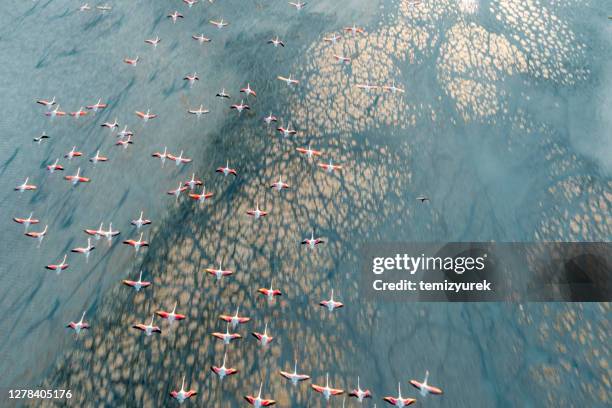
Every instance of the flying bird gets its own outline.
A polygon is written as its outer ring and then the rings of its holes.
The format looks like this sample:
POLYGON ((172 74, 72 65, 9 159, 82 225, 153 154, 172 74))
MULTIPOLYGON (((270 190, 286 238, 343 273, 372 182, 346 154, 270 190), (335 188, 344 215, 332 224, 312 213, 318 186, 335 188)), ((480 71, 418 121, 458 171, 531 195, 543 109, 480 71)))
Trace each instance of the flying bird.
POLYGON ((366 31, 362 28, 358 27, 354 24, 350 27, 344 27, 343 31, 352 33, 353 36, 355 36, 358 34, 364 34, 365 32, 366 31))
POLYGON ((429 372, 427 369, 424 380, 421 383, 417 380, 410 380, 409 383, 414 387, 420 390, 421 396, 425 397, 427 394, 442 395, 443 391, 439 388, 428 384, 429 372))
POLYGON ((139 239, 137 240, 132 239, 124 240, 123 243, 124 244, 134 247, 136 253, 138 252, 141 247, 148 247, 149 245, 148 241, 143 240, 143 233, 141 233, 139 239))
POLYGON ((225 333, 219 332, 214 332, 213 331, 212 336, 218 339, 223 341, 223 344, 228 345, 233 340, 242 338, 241 334, 235 333, 230 333, 229 330, 229 323, 226 328, 226 332, 225 333))
POLYGON ((271 283, 270 289, 266 288, 259 288, 257 291, 266 297, 270 302, 274 300, 274 297, 283 295, 281 291, 277 289, 273 289, 273 284, 271 283))
POLYGON ((314 232, 311 232, 311 237, 305 239, 301 241, 301 244, 306 246, 311 249, 315 249, 317 245, 318 245, 325 242, 323 239, 314 237, 314 232))
POLYGON ((209 42, 211 42, 211 39, 204 36, 204 34, 200 34, 196 35, 192 35, 192 38, 197 41, 201 44, 209 42))
POLYGON ((256 97, 257 96, 256 92, 252 89, 251 88, 249 82, 245 88, 241 88, 240 91, 241 93, 245 93, 247 97, 250 96, 256 97))
POLYGON ((42 231, 37 231, 25 232, 24 236, 25 235, 34 239, 38 240, 38 247, 40 247, 44 238, 45 238, 48 229, 48 225, 46 225, 42 231))
POLYGON ((73 117, 78 118, 82 116, 86 116, 88 113, 89 112, 85 111, 83 107, 80 107, 78 111, 68 113, 73 117))
POLYGON ((182 314, 176 313, 177 303, 176 301, 173 308, 170 312, 162 310, 155 311, 155 314, 159 316, 163 319, 165 319, 171 324, 172 324, 176 321, 178 321, 186 319, 186 315, 182 314))
POLYGON ((159 115, 155 114, 151 114, 149 109, 147 109, 146 113, 145 113, 141 111, 136 111, 135 114, 142 119, 143 119, 144 122, 147 122, 148 120, 156 118, 159 115))
POLYGON ((331 36, 322 38, 324 41, 332 44, 336 44, 341 38, 341 36, 340 36, 335 33, 331 35, 331 36))
POLYGON ((83 155, 82 152, 76 150, 76 146, 72 146, 74 147, 68 153, 64 155, 64 157, 69 159, 70 160, 75 157, 80 157, 83 155))
POLYGON ((209 20, 209 23, 215 26, 219 29, 221 29, 229 25, 229 23, 224 21, 222 17, 220 20, 209 20))
POLYGON ((234 329, 240 324, 244 324, 251 320, 250 319, 249 317, 239 315, 239 307, 237 307, 236 312, 234 315, 220 315, 219 318, 224 321, 231 324, 233 330, 234 329))
POLYGON ((139 218, 131 221, 131 224, 135 226, 136 226, 137 229, 140 229, 142 226, 151 224, 151 220, 143 218, 143 216, 144 212, 142 211, 141 210, 139 218))
POLYGON ((69 267, 69 264, 66 262, 67 258, 67 254, 65 254, 63 258, 59 263, 46 265, 45 268, 49 270, 54 270, 58 274, 69 267))
POLYGON ((302 154, 306 155, 307 159, 311 159, 315 156, 321 156, 322 152, 311 148, 310 142, 307 148, 299 147, 295 150, 302 154))
POLYGON ((256 219, 258 219, 267 215, 268 213, 269 212, 260 209, 259 206, 259 202, 256 203, 256 208, 253 210, 249 210, 247 211, 247 215, 254 217, 256 219))
POLYGON ((295 79, 294 80, 290 74, 288 77, 281 76, 277 76, 277 80, 278 79, 286 83, 286 84, 290 86, 291 85, 298 84, 299 82, 299 81, 295 79))
POLYGON ((189 197, 193 199, 199 201, 197 202, 202 203, 210 198, 215 194, 211 192, 206 192, 205 186, 203 186, 202 189, 201 193, 189 193, 189 197))
POLYGON ((282 125, 277 128, 277 131, 281 133, 283 137, 293 136, 293 135, 297 134, 297 131, 296 130, 292 128, 291 122, 288 122, 287 126, 286 128, 282 126, 282 125))
POLYGON ((98 99, 98 100, 95 104, 89 105, 86 106, 87 109, 93 111, 93 112, 97 112, 100 110, 104 109, 108 106, 105 102, 104 104, 101 99, 98 99))
POLYGON ((350 63, 352 58, 344 56, 335 54, 333 56, 336 61, 340 63, 350 63))
POLYGON ((256 408, 271 406, 277 403, 275 402, 277 401, 270 399, 264 399, 261 397, 263 384, 261 382, 259 392, 257 396, 248 395, 244 397, 247 402, 252 405, 256 408))
POLYGON ((398 397, 393 397, 387 396, 382 399, 395 407, 400 408, 416 403, 416 399, 408 398, 403 398, 401 394, 401 385, 402 384, 398 383, 398 397))
POLYGON ((86 312, 83 312, 81 319, 77 322, 72 321, 68 323, 66 327, 73 329, 78 336, 82 330, 90 329, 90 325, 86 322, 85 323, 84 319, 86 312))
POLYGON ((400 88, 395 85, 395 81, 393 81, 391 86, 387 85, 381 87, 385 90, 390 92, 394 94, 397 93, 404 93, 405 91, 404 89, 400 88))
POLYGON ((263 347, 267 346, 269 343, 273 341, 274 337, 268 335, 267 330, 267 323, 265 323, 264 332, 262 333, 256 332, 252 332, 252 334, 257 340, 259 344, 263 347))
POLYGON ((272 112, 270 112, 269 115, 263 118, 264 121, 268 126, 271 125, 272 122, 277 122, 277 117, 272 114, 272 112))
POLYGON ((33 141, 39 144, 44 140, 49 138, 51 137, 44 132, 39 136, 33 138, 33 141))
POLYGON ((56 159, 54 163, 47 165, 46 167, 49 172, 49 173, 53 173, 56 171, 63 171, 64 169, 64 167, 63 166, 59 164, 59 159, 56 159))
POLYGON ((100 151, 98 150, 97 149, 96 155, 90 158, 89 161, 95 164, 99 162, 104 162, 108 161, 108 158, 104 156, 100 155, 100 151))
POLYGON ((184 16, 180 13, 177 11, 175 11, 167 15, 167 18, 169 18, 172 20, 173 24, 175 24, 179 18, 184 18, 184 16))
POLYGON ((333 173, 334 171, 341 170, 342 168, 342 166, 333 164, 332 160, 330 160, 329 163, 318 163, 318 166, 325 170, 328 173, 333 173))
POLYGON ((304 381, 310 379, 310 376, 305 374, 299 374, 297 371, 297 361, 295 361, 294 367, 294 371, 292 372, 282 371, 281 369, 280 374, 281 376, 289 380, 294 386, 298 384, 299 382, 304 381))
POLYGON ((222 380, 227 376, 233 375, 237 373, 238 371, 237 369, 229 367, 226 367, 226 354, 228 353, 224 353, 223 361, 222 366, 211 366, 211 370, 222 380))
POLYGON ((132 328, 139 330, 145 333, 146 336, 150 336, 154 334, 155 333, 162 333, 161 329, 157 326, 153 325, 155 315, 152 315, 152 316, 151 320, 149 324, 140 323, 132 325, 132 328))
POLYGON ((29 178, 30 177, 26 177, 25 182, 20 185, 17 186, 13 189, 16 191, 22 192, 27 191, 32 191, 37 189, 37 186, 32 184, 28 184, 29 178))
POLYGON ((235 110, 239 113, 240 113, 245 110, 250 110, 250 109, 249 105, 245 104, 244 105, 244 100, 241 100, 240 104, 232 104, 230 108, 235 110))
POLYGON ((186 400, 196 395, 197 395, 197 391, 193 390, 194 389, 189 390, 185 390, 185 377, 183 376, 181 389, 177 391, 175 390, 171 391, 170 394, 172 398, 176 399, 179 403, 183 403, 186 400))
POLYGON ((111 131, 119 126, 119 125, 116 118, 115 118, 114 122, 106 122, 101 125, 101 127, 105 127, 110 129, 111 131))
POLYGON ((360 384, 360 379, 358 375, 358 381, 357 388, 352 390, 349 394, 350 397, 355 397, 361 404, 365 399, 370 398, 372 398, 372 394, 371 394, 370 390, 366 389, 365 390, 361 389, 360 384))
POLYGON ((281 191, 284 189, 289 189, 289 185, 288 184, 283 182, 281 177, 280 175, 278 181, 275 182, 270 185, 270 188, 280 192, 281 191))
POLYGON ((167 147, 165 146, 163 152, 156 152, 152 154, 152 158, 153 157, 159 158, 162 164, 162 167, 165 163, 165 160, 171 156, 171 154, 167 152, 167 147))
POLYGON ((329 386, 329 376, 330 375, 326 374, 326 385, 324 386, 313 384, 311 384, 311 387, 317 392, 322 394, 326 400, 327 401, 329 401, 331 396, 334 396, 339 395, 344 393, 344 390, 340 389, 336 389, 329 386))
POLYGON ((135 291, 138 292, 142 289, 149 287, 152 283, 153 282, 148 281, 144 281, 142 280, 142 276, 143 272, 141 270, 137 281, 126 279, 122 280, 122 284, 134 288, 135 291))
POLYGON ((134 57, 136 58, 124 58, 124 63, 125 63, 132 66, 137 66, 137 65, 139 61, 139 56, 134 57))
POLYGON ((227 98, 229 99, 230 97, 230 95, 226 93, 225 89, 224 88, 216 94, 216 97, 227 98))
POLYGON ((56 105, 56 99, 54 95, 51 99, 40 99, 35 102, 39 104, 40 104, 49 108, 54 105, 56 105))
POLYGON ((217 281, 221 279, 222 277, 232 275, 234 271, 228 270, 223 270, 220 262, 219 267, 219 268, 206 268, 205 271, 210 274, 214 276, 215 276, 217 281))
POLYGON ((199 77, 195 71, 193 74, 188 74, 182 79, 188 81, 189 85, 192 86, 195 84, 195 81, 199 81, 200 78, 199 77))
POLYGON ((81 176, 80 173, 80 168, 79 166, 75 175, 68 175, 64 177, 64 179, 70 182, 74 186, 75 186, 80 183, 86 183, 90 182, 90 178, 81 176))
POLYGON ((85 247, 77 247, 72 249, 71 252, 77 253, 84 254, 87 260, 90 254, 95 248, 96 247, 91 244, 91 238, 87 238, 87 246, 85 247))
POLYGON ((267 41, 268 44, 272 44, 276 49, 278 46, 285 47, 285 46, 284 42, 280 40, 278 36, 275 37, 267 41))
POLYGON ((58 104, 55 109, 46 111, 45 114, 45 116, 47 116, 51 118, 56 117, 61 117, 66 115, 66 112, 60 110, 60 106, 58 104))
POLYGON ((208 109, 204 109, 203 105, 202 104, 196 109, 188 109, 188 113, 191 114, 192 114, 199 118, 201 116, 210 112, 208 109))
POLYGON ((216 169, 216 172, 221 173, 225 176, 227 176, 230 174, 234 176, 237 176, 237 172, 236 169, 232 168, 229 167, 229 161, 227 161, 225 167, 220 167, 216 169))
POLYGON ((337 301, 334 300, 334 292, 332 288, 331 292, 331 296, 329 300, 325 300, 320 302, 320 306, 322 306, 326 308, 331 312, 336 309, 341 308, 345 305, 341 302, 337 301))
POLYGON ((34 225, 40 223, 39 219, 37 219, 33 218, 33 212, 31 212, 27 218, 14 217, 13 220, 17 223, 22 224, 27 229, 30 225, 34 225))
POLYGON ((176 166, 183 164, 191 163, 192 159, 183 157, 183 151, 181 150, 180 154, 177 156, 170 154, 167 155, 168 159, 175 162, 176 166))
POLYGON ((124 147, 123 148, 123 149, 127 149, 129 146, 129 145, 133 144, 132 137, 133 136, 127 136, 127 138, 123 138, 119 140, 115 143, 115 145, 124 147))
POLYGON ((127 129, 127 125, 125 125, 123 129, 119 132, 118 132, 116 136, 121 138, 126 137, 133 136, 134 134, 133 132, 127 129))
POLYGON ((307 3, 303 2, 297 1, 299 2, 289 2, 287 3, 296 8, 296 10, 300 10, 304 8, 306 4, 307 3))
POLYGON ((146 39, 145 42, 146 43, 153 46, 155 49, 157 46, 161 41, 161 40, 158 35, 153 39, 146 39))
POLYGON ((188 187, 191 191, 192 190, 197 186, 199 186, 203 185, 203 182, 195 177, 195 173, 192 173, 192 175, 191 179, 185 182, 184 185, 188 187))

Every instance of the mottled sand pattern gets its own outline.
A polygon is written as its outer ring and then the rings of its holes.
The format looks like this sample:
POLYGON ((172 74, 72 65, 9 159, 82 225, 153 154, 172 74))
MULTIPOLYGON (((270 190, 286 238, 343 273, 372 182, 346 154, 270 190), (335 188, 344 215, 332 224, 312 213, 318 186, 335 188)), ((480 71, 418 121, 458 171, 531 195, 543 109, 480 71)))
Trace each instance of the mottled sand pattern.
MULTIPOLYGON (((405 0, 393 5, 384 22, 353 38, 347 33, 337 45, 317 42, 307 47, 302 63, 291 68, 301 82, 298 91, 282 90, 289 103, 280 117, 292 121, 299 135, 285 139, 263 125, 243 126, 245 120, 258 121, 263 111, 229 119, 216 144, 234 153, 231 159, 240 165, 240 177, 232 179, 213 174, 215 162, 198 169, 215 196, 202 206, 181 200, 154 234, 142 268, 155 284, 139 293, 117 284, 89 318, 93 328, 75 340, 74 348, 65 351, 44 382, 45 387, 73 389, 72 406, 172 406, 168 392, 178 386, 183 375, 199 395, 186 405, 232 407, 245 404, 241 396, 254 393, 263 380, 264 394, 285 407, 327 406, 305 383, 293 388, 277 374, 280 369, 289 370, 297 358, 299 371, 310 374, 319 385, 329 371, 332 385, 346 389, 356 386, 356 376, 373 391, 379 407, 383 395, 396 395, 399 380, 404 394, 415 396, 406 381, 432 371, 431 382, 446 389, 443 397, 418 398, 417 406, 523 406, 527 403, 549 407, 604 406, 612 401, 609 304, 449 305, 382 305, 359 297, 356 276, 358 242, 416 236, 408 232, 418 219, 429 219, 421 231, 426 237, 445 237, 445 227, 435 206, 419 207, 414 200, 411 129, 418 124, 444 127, 447 122, 507 124, 509 154, 537 138, 538 160, 545 160, 550 176, 549 189, 531 192, 530 200, 543 209, 530 215, 532 228, 528 240, 606 240, 612 236, 612 184, 590 176, 588 166, 556 142, 554 132, 522 110, 508 111, 508 81, 543 81, 571 87, 590 74, 580 63, 585 45, 577 41, 568 24, 554 14, 559 5, 529 0, 501 0, 486 2, 486 11, 494 15, 499 27, 483 27, 473 18, 474 4, 468 1, 432 0, 416 6, 405 0), (171 309, 175 301, 188 319, 171 326, 157 318, 163 334, 147 338, 129 326, 149 320, 154 310, 171 309), (253 320, 237 330, 244 337, 225 347, 209 333, 226 329, 218 314, 233 314, 236 308, 253 320), (338 174, 327 174, 294 150, 310 141, 324 152, 324 157, 345 166, 338 174), (402 95, 356 89, 355 83, 389 84, 394 78, 407 92, 402 95), (241 371, 221 383, 210 371, 210 364, 220 364, 226 350, 229 365, 241 371), (437 83, 425 84, 400 80, 413 72, 435 68, 437 83), (331 314, 316 305, 328 297, 331 287, 346 307, 331 314), (203 270, 221 262, 236 273, 217 282, 203 270), (263 350, 249 333, 262 330, 265 322, 275 341, 263 350), (272 283, 284 293, 271 305, 255 291, 272 283), (298 244, 313 231, 328 241, 312 252, 298 244), (257 203, 271 214, 255 221, 244 214, 257 203), (268 188, 281 175, 292 187, 281 194, 268 188), (354 58, 349 66, 334 62, 333 53, 354 58), (394 129, 387 138, 376 137, 376 129, 394 129), (451 105, 458 114, 449 118, 441 114, 451 105)), ((43 405, 64 405, 58 401, 46 401, 43 405)))
POLYGON ((437 73, 438 86, 452 99, 464 120, 492 120, 507 112, 507 89, 504 83, 508 78, 521 74, 529 74, 530 80, 534 78, 564 84, 573 84, 589 75, 589 70, 574 64, 583 60, 585 44, 580 43, 567 25, 544 5, 534 1, 492 1, 487 11, 494 15, 499 26, 490 31, 471 19, 471 2, 459 2, 444 0, 435 0, 416 5, 409 1, 400 2, 397 11, 391 13, 392 19, 373 31, 352 40, 341 41, 331 47, 324 43, 313 44, 308 53, 316 57, 304 68, 311 79, 308 96, 296 102, 308 107, 306 121, 317 124, 314 130, 317 134, 327 134, 338 130, 361 131, 383 125, 410 126, 420 117, 435 117, 440 108, 440 95, 430 91, 433 101, 427 101, 418 88, 407 85, 407 98, 385 98, 381 100, 356 88, 354 84, 367 82, 390 85, 390 79, 397 78, 400 83, 400 71, 416 72, 421 64, 435 65, 437 73), (332 63, 334 54, 355 57, 350 67, 332 63), (374 101, 376 105, 376 115, 370 115, 374 101))
MULTIPOLYGON (((185 202, 172 212, 181 215, 181 222, 164 224, 163 239, 155 240, 145 260, 145 277, 154 276, 154 286, 135 295, 131 289, 119 285, 110 292, 108 302, 101 306, 91 333, 82 335, 70 360, 62 362, 52 383, 66 382, 72 387, 83 390, 81 403, 108 403, 137 399, 138 405, 149 406, 155 401, 164 401, 171 386, 185 373, 192 384, 196 382, 204 400, 226 401, 233 406, 262 380, 267 384, 266 389, 282 406, 305 405, 310 392, 296 393, 281 380, 278 371, 292 367, 294 358, 300 361, 299 367, 320 380, 328 369, 339 382, 348 357, 361 351, 347 331, 367 332, 374 313, 374 304, 330 314, 317 306, 319 300, 328 299, 330 287, 336 287, 336 298, 350 305, 359 304, 356 282, 345 279, 354 273, 341 267, 352 238, 367 233, 377 222, 387 222, 403 205, 400 194, 406 190, 411 174, 400 172, 398 164, 409 156, 409 151, 395 152, 364 146, 349 151, 350 138, 339 139, 325 147, 325 153, 348 165, 345 173, 339 176, 326 174, 291 148, 302 144, 279 141, 270 147, 256 142, 249 146, 254 150, 235 161, 250 164, 242 168, 238 180, 216 177, 214 202, 201 205, 185 202), (162 336, 146 339, 128 326, 149 319, 153 310, 172 307, 177 300, 179 311, 189 317, 171 328, 157 319, 163 330, 162 336), (219 313, 233 314, 237 306, 253 321, 238 329, 244 338, 224 347, 211 333, 225 330, 225 323, 219 320, 219 313), (228 350, 228 363, 240 370, 239 376, 226 379, 222 387, 210 371, 210 364, 221 362, 224 350, 228 350), (260 350, 250 332, 263 330, 264 322, 269 323, 269 333, 276 338, 266 350, 260 350), (272 281, 284 294, 271 305, 255 291, 260 287, 269 287, 272 281), (234 270, 235 274, 218 282, 203 270, 208 267, 216 267, 222 259, 224 267, 234 270), (312 252, 298 243, 313 231, 329 241, 312 252), (297 176, 288 178, 291 189, 285 192, 264 192, 279 174, 297 176), (261 208, 271 213, 260 221, 249 218, 245 212, 254 206, 258 194, 261 208), (357 321, 354 328, 345 326, 348 315, 357 321), (380 167, 371 167, 361 163, 379 162, 380 167), (386 197, 392 205, 386 204, 378 197, 386 197), (367 191, 355 186, 369 186, 367 191)), ((242 132, 240 138, 273 138, 264 132, 242 132)), ((226 143, 239 143, 239 137, 234 137, 226 143)), ((406 213, 403 222, 408 222, 410 214, 406 213)))

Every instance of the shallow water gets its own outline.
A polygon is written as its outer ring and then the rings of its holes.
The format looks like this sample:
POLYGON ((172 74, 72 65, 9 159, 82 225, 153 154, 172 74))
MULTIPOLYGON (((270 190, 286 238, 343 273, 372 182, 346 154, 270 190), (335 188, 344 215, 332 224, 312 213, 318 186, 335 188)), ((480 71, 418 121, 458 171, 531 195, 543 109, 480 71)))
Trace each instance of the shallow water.
POLYGON ((1 387, 35 385, 74 389, 75 401, 112 405, 164 406, 183 374, 199 392, 197 404, 215 403, 233 407, 264 380, 265 394, 278 400, 280 406, 324 406, 323 399, 302 385, 296 390, 284 383, 276 371, 291 368, 293 360, 319 384, 329 370, 333 386, 353 388, 358 374, 378 399, 396 393, 399 380, 404 394, 414 396, 407 381, 431 371, 431 382, 444 388, 446 396, 417 398, 427 406, 593 406, 609 404, 609 304, 502 305, 384 304, 358 298, 357 277, 359 244, 381 240, 464 241, 610 240, 612 199, 609 150, 610 28, 603 2, 554 2, 482 1, 474 14, 464 2, 438 0, 411 9, 408 2, 312 3, 299 12, 282 2, 201 2, 190 10, 183 4, 116 2, 111 13, 78 13, 75 1, 25 2, 1 14, 0 47, 6 62, 0 66, 5 111, 0 120, 2 162, 0 188, 8 192, 28 175, 40 188, 35 194, 6 193, 2 199, 1 304, 8 312, 1 319, 0 357, 1 387), (80 230, 112 221, 123 239, 137 236, 129 223, 142 209, 155 223, 145 234, 152 246, 136 256, 116 240, 110 248, 102 241, 88 260, 70 256, 70 268, 58 276, 42 268, 87 239, 80 230), (237 304, 254 320, 240 330, 245 339, 228 347, 228 361, 242 372, 218 385, 208 366, 220 363, 224 349, 209 334, 224 327, 216 316, 234 311, 237 304), (59 174, 46 175, 43 167, 75 145, 89 157, 99 148, 111 159, 94 167, 84 158, 62 162, 70 174, 80 165, 93 182, 71 189, 59 174), (175 303, 189 319, 156 338, 144 339, 128 327, 175 303), (68 112, 103 97, 111 106, 93 117, 47 119, 33 100, 55 95, 68 112), (216 196, 202 207, 164 194, 195 171, 216 196), (346 167, 340 176, 325 175, 293 151, 309 142, 346 167), (239 89, 248 82, 259 93, 250 112, 239 116, 213 95, 224 86, 237 102, 239 89), (49 224, 49 235, 39 249, 10 218, 32 212, 49 224), (126 152, 113 144, 116 138, 98 124, 116 118, 135 132, 134 143, 126 152), (299 130, 298 137, 284 139, 266 128, 260 118, 272 111, 299 130), (406 89, 405 95, 367 94, 351 86, 357 82, 389 83, 392 79, 406 89), (348 35, 332 50, 320 38, 353 23, 364 26, 367 34, 354 40, 348 35), (184 150, 195 162, 181 168, 148 157, 166 144, 171 152, 184 150), (155 284, 138 295, 119 284, 120 279, 136 277, 141 267, 155 284), (259 350, 248 333, 261 328, 268 321, 276 342, 266 352, 259 350), (76 340, 62 327, 85 311, 93 329, 76 340), (217 285, 202 271, 222 259, 236 274, 217 285), (347 307, 330 316, 315 306, 333 288, 347 307), (276 305, 267 305, 254 292, 271 281, 286 293, 276 305), (297 244, 313 230, 329 241, 310 254, 297 244), (212 172, 229 158, 241 173, 234 181, 212 172), (271 215, 256 223, 243 214, 259 200, 271 215), (281 174, 293 188, 280 196, 266 187, 281 174), (161 117, 142 125, 131 112, 149 108, 161 117), (187 116, 186 109, 201 103, 212 112, 199 120, 187 116), (302 81, 294 90, 273 78, 291 73, 302 81), (217 30, 205 23, 220 16, 231 22, 226 30, 217 30), (278 51, 264 42, 277 33, 288 45, 278 51), (186 18, 174 25, 163 16, 176 7, 186 18), (196 70, 202 79, 190 89, 181 77, 196 70), (333 52, 354 57, 349 67, 334 63, 333 52), (202 46, 189 37, 199 31, 214 39, 202 46), (53 139, 36 146, 30 140, 45 130, 53 139), (121 59, 138 55, 143 59, 135 68, 121 63, 121 59), (163 41, 153 50, 142 41, 158 34, 163 41), (424 207, 414 199, 422 193, 432 198, 424 207))

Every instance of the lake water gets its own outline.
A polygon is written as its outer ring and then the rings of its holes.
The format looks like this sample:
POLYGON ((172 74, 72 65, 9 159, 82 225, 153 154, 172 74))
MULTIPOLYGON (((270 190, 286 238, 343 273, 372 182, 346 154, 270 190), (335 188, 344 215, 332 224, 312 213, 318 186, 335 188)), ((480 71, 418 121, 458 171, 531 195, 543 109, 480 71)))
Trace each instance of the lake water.
POLYGON ((71 406, 169 406, 169 391, 179 386, 182 376, 199 392, 195 405, 238 406, 264 382, 264 396, 276 398, 279 406, 324 407, 325 401, 305 384, 292 388, 277 373, 294 365, 320 385, 329 371, 332 386, 352 390, 358 379, 373 392, 378 406, 402 384, 402 392, 425 406, 607 406, 610 402, 610 304, 389 304, 358 298, 359 245, 380 241, 609 241, 612 234, 611 49, 612 27, 605 1, 430 0, 414 6, 408 1, 309 2, 300 12, 282 1, 223 1, 198 3, 190 10, 183 2, 114 1, 110 12, 78 12, 79 1, 40 0, 0 5, 0 77, 3 113, 0 117, 1 199, 0 305, 5 312, 0 319, 0 387, 72 389, 71 406), (217 315, 234 312, 236 306, 253 320, 238 330, 245 338, 226 347, 228 363, 241 372, 220 384, 209 368, 222 362, 224 347, 209 334, 226 327, 217 315), (85 228, 96 228, 102 222, 122 231, 110 246, 102 240, 88 259, 69 253, 70 267, 59 275, 43 268, 86 241, 85 228), (47 118, 35 99, 55 96, 65 111, 103 99, 110 107, 82 118, 47 118), (154 310, 173 308, 189 317, 172 328, 158 318, 163 334, 147 339, 129 326, 149 320, 154 310), (194 172, 215 195, 203 205, 165 195, 194 172), (294 150, 309 143, 345 168, 338 174, 326 174, 294 150), (11 218, 32 212, 50 231, 39 248, 11 218), (155 222, 143 234, 152 246, 137 253, 118 241, 139 236, 130 223, 142 211, 155 222), (72 187, 58 174, 47 174, 44 167, 57 157, 70 175, 79 167, 92 183, 72 187), (115 119, 135 132, 134 144, 126 150, 114 145, 117 137, 99 124, 115 119), (417 397, 407 380, 421 377, 429 370, 431 383, 444 388, 444 396, 417 397), (165 147, 194 159, 181 168, 149 157, 165 147), (271 111, 299 132, 285 139, 261 121, 271 111), (228 108, 248 82, 258 95, 246 99, 252 109, 239 115, 228 108), (77 338, 63 326, 86 311, 91 330, 77 338), (138 293, 120 284, 121 279, 136 278, 141 269, 154 286, 138 293), (330 315, 316 305, 332 290, 347 307, 330 315), (405 93, 366 92, 355 87, 357 83, 391 84, 393 80, 405 93), (216 284, 203 270, 221 262, 236 273, 216 284), (86 158, 62 159, 74 145, 89 158, 99 149, 110 161, 93 165, 86 158), (275 339, 268 349, 259 349, 249 332, 262 330, 265 322, 275 339), (285 294, 271 306, 255 291, 272 283, 285 294), (312 252, 298 244, 313 232, 327 241, 312 252), (227 161, 240 172, 238 178, 225 178, 213 171, 227 161), (270 214, 256 221, 244 214, 258 202, 270 214), (267 188, 281 176, 292 188, 280 194, 267 188), (12 192, 27 177, 38 186, 37 192, 12 192), (202 104, 212 112, 197 120, 185 111, 202 104), (160 116, 144 124, 132 112, 148 109, 160 116), (274 78, 291 74, 301 82, 292 88, 274 78), (207 20, 223 17, 231 25, 218 31, 207 20), (365 35, 342 33, 342 26, 364 26, 365 35), (278 50, 265 42, 277 34, 287 45, 278 50), (165 15, 176 9, 186 16, 174 25, 165 15), (201 79, 191 88, 182 78, 195 71, 201 79), (344 36, 335 46, 322 41, 334 32, 344 36), (38 146, 31 139, 44 131, 52 137, 38 146), (200 32, 213 40, 203 45, 190 38, 200 32), (163 41, 154 49, 143 41, 157 35, 163 41), (222 87, 233 97, 229 101, 214 97, 222 87), (339 64, 332 55, 352 57, 351 64, 339 64), (137 56, 141 59, 135 68, 121 61, 137 56), (423 193, 431 199, 423 205, 415 199, 423 193))

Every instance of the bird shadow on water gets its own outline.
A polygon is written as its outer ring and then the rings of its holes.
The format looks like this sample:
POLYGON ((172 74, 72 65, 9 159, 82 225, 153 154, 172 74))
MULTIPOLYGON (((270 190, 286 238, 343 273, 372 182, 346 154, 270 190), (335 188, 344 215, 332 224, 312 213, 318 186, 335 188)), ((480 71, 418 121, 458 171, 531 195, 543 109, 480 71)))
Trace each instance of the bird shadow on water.
POLYGON ((9 166, 15 161, 20 150, 19 146, 18 148, 15 148, 13 152, 4 162, 0 167, 0 175, 3 175, 6 171, 9 166))

